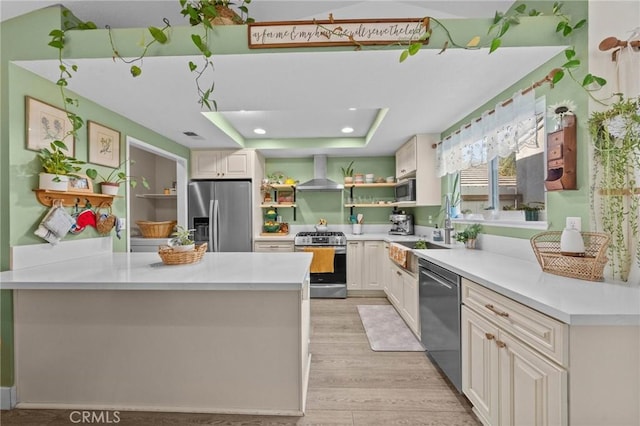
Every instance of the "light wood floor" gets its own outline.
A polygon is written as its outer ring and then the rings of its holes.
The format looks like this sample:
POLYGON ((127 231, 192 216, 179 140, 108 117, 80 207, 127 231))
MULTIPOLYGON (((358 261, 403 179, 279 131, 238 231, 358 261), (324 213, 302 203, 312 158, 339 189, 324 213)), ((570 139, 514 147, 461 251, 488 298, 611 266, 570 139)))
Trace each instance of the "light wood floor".
MULTIPOLYGON (((311 305, 312 332, 311 337, 312 362, 306 415, 302 417, 290 417, 134 412, 119 411, 119 425, 145 426, 170 425, 356 425, 360 426, 389 425, 478 425, 467 401, 445 380, 422 352, 375 352, 370 349, 356 306, 360 304, 389 304, 385 298, 350 298, 341 300, 325 299, 313 299, 311 305)), ((71 425, 70 416, 71 410, 16 410, 0 412, 0 425, 71 425)))

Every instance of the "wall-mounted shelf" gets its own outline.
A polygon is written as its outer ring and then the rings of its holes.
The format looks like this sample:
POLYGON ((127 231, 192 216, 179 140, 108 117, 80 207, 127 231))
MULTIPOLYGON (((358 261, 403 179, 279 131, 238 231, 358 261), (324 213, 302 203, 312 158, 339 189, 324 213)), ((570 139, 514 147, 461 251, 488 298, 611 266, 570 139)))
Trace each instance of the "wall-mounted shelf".
POLYGON ((259 206, 262 208, 275 208, 273 209, 282 208, 295 208, 298 206, 295 204, 287 204, 269 203, 264 203, 259 206))
POLYGON ((56 191, 50 190, 34 189, 37 199, 43 206, 52 207, 54 200, 60 200, 63 206, 68 207, 73 207, 77 205, 82 205, 88 202, 94 206, 106 205, 110 206, 113 202, 114 196, 110 195, 86 192, 66 191, 56 191))
POLYGON ((178 195, 174 194, 136 194, 136 198, 153 199, 176 199, 178 195))
POLYGON ((390 183, 384 182, 386 183, 358 183, 344 184, 345 189, 346 188, 354 188, 352 187, 361 188, 372 188, 391 187, 395 187, 396 183, 390 183))
POLYGON ((352 208, 377 208, 388 207, 392 207, 397 205, 397 203, 382 203, 384 204, 376 203, 366 203, 361 204, 345 204, 345 207, 352 208))
POLYGON ((273 209, 277 212, 278 208, 293 208, 293 221, 297 220, 296 219, 297 206, 296 202, 296 185, 282 184, 270 184, 270 190, 274 192, 274 199, 277 200, 278 198, 278 192, 293 192, 293 197, 292 202, 281 203, 273 202, 268 202, 260 204, 260 208, 268 208, 273 209))

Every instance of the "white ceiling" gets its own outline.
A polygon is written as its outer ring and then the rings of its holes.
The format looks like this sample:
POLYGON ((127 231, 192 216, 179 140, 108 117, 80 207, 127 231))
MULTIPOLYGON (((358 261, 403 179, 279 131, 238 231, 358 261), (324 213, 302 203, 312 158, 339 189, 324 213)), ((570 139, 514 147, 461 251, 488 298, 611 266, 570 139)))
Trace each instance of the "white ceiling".
MULTIPOLYGON (((488 56, 487 50, 465 51, 450 49, 440 56, 435 49, 426 49, 400 65, 397 51, 321 52, 292 53, 287 51, 247 55, 222 55, 214 57, 217 110, 246 138, 258 138, 251 129, 261 127, 267 130, 266 138, 300 139, 300 147, 306 138, 344 138, 339 129, 349 125, 356 130, 348 137, 364 137, 380 109, 389 110, 367 146, 362 148, 323 148, 319 146, 281 150, 264 150, 266 156, 305 156, 322 153, 335 156, 389 155, 413 133, 439 133, 561 51, 562 47, 535 47, 531 48, 502 48, 488 56)), ((204 116, 197 102, 193 78, 186 66, 189 57, 145 57, 142 77, 131 79, 126 65, 113 63, 111 58, 76 60, 80 70, 73 78, 69 89, 190 148, 219 147, 237 147, 236 143, 204 116), (200 137, 186 137, 185 131, 196 132, 200 137)), ((351 2, 326 0, 320 1, 292 1, 255 0, 250 5, 251 15, 258 21, 326 18, 330 12, 337 18, 419 17, 428 15, 442 18, 493 16, 495 10, 506 10, 512 1, 373 1, 351 2)), ((117 1, 76 0, 64 2, 80 19, 95 21, 98 27, 108 24, 114 27, 144 27, 156 24, 165 16, 174 24, 185 22, 178 12, 178 1, 117 1)), ((2 20, 55 2, 0 0, 2 20)), ((53 61, 22 61, 20 65, 50 80, 57 80, 57 64, 53 61)))

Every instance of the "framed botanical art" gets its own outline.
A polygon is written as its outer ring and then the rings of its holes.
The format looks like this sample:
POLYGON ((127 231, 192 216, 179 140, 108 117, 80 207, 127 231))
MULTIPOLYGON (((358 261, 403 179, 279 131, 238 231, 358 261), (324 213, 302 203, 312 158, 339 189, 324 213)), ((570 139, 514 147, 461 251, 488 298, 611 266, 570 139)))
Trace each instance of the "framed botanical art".
POLYGON ((88 150, 90 163, 116 168, 120 165, 120 132, 92 121, 88 121, 88 141, 89 145, 88 150))
POLYGON ((72 124, 64 110, 38 100, 29 96, 25 96, 26 128, 26 148, 30 150, 38 151, 43 148, 48 148, 53 140, 60 140, 64 142, 67 148, 65 154, 72 157, 74 156, 74 147, 75 143, 72 131, 72 124))

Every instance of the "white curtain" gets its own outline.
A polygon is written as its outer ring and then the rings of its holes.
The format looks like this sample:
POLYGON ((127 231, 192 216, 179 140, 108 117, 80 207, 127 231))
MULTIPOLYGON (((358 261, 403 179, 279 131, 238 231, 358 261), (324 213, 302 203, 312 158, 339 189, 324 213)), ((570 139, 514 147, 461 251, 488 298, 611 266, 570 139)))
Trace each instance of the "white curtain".
POLYGON ((485 112, 479 120, 475 120, 468 125, 462 126, 459 130, 443 140, 437 147, 437 169, 438 177, 489 162, 498 156, 507 157, 513 152, 517 152, 522 146, 536 137, 535 93, 531 90, 524 94, 518 92, 513 95, 511 102, 497 104, 493 112, 485 112))

